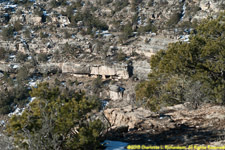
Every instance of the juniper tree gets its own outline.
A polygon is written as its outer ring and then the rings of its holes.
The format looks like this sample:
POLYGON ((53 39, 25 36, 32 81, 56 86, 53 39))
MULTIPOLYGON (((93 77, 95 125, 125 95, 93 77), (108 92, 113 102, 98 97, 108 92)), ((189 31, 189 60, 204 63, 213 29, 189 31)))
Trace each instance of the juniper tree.
POLYGON ((149 81, 143 82, 136 87, 137 100, 145 100, 148 107, 149 107, 153 110, 157 110, 161 107, 185 102, 191 100, 190 97, 198 97, 198 100, 195 99, 195 104, 203 101, 206 102, 210 102, 218 104, 224 104, 225 102, 225 39, 225 13, 222 13, 218 18, 214 19, 209 18, 205 20, 197 27, 196 32, 191 35, 189 42, 178 42, 169 45, 168 49, 159 51, 155 56, 151 57, 150 63, 152 71, 149 75, 149 81), (192 88, 196 88, 196 92, 193 92, 192 88))
POLYGON ((98 103, 93 100, 87 100, 82 92, 73 94, 68 96, 64 95, 57 87, 52 88, 48 83, 42 83, 37 88, 33 88, 30 95, 36 98, 30 104, 24 111, 21 115, 15 115, 10 118, 9 123, 7 129, 9 135, 13 136, 16 145, 21 149, 29 149, 58 150, 63 149, 67 150, 78 149, 87 149, 91 147, 93 149, 97 149, 100 145, 99 139, 100 133, 103 128, 102 124, 99 120, 89 121, 87 119, 91 114, 92 111, 98 107, 98 103))

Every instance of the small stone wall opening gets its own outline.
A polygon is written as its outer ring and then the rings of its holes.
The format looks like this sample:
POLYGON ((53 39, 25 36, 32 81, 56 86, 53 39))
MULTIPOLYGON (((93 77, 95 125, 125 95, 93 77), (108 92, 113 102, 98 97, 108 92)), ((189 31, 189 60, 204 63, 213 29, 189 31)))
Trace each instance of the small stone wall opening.
POLYGON ((112 76, 109 75, 105 75, 105 79, 108 79, 112 76))

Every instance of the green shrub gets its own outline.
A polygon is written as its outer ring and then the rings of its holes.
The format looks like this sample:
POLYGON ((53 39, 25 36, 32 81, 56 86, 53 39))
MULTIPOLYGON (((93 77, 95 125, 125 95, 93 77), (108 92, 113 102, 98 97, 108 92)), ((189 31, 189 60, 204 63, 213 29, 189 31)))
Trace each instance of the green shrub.
POLYGON ((92 29, 95 28, 98 30, 106 30, 108 29, 108 25, 104 22, 99 19, 92 14, 91 15, 90 10, 86 10, 86 11, 82 13, 80 12, 76 13, 76 15, 75 16, 71 16, 69 19, 71 20, 71 25, 72 23, 75 27, 78 21, 83 21, 84 25, 89 29, 91 30, 87 33, 91 34, 92 33, 92 29))
POLYGON ((40 17, 44 16, 43 15, 43 11, 40 9, 35 9, 34 14, 40 17))
POLYGON ((48 54, 46 53, 39 53, 38 56, 38 61, 43 62, 47 62, 48 60, 48 54))
POLYGON ((150 7, 154 6, 154 0, 149 0, 148 5, 150 7))
POLYGON ((22 30, 23 27, 22 22, 18 21, 17 20, 14 24, 14 29, 15 31, 19 31, 22 30))
POLYGON ((80 48, 73 45, 71 45, 67 43, 63 46, 62 51, 62 53, 65 55, 70 56, 74 56, 78 53, 76 52, 79 52, 80 48))
POLYGON ((122 43, 124 42, 128 39, 133 35, 132 25, 129 21, 127 24, 123 26, 122 31, 122 35, 121 33, 120 39, 122 43))
POLYGON ((40 32, 40 37, 41 39, 49 37, 49 35, 48 34, 44 32, 40 32))
POLYGON ((23 5, 26 7, 30 7, 34 2, 29 0, 22 0, 24 1, 18 0, 14 0, 15 5, 16 4, 23 5))
POLYGON ((117 55, 117 60, 120 61, 124 61, 126 59, 127 55, 121 51, 119 51, 117 55))
POLYGON ((138 13, 134 13, 136 14, 132 17, 132 25, 136 25, 138 20, 138 13))
POLYGON ((64 36, 66 39, 71 38, 71 34, 67 31, 65 29, 64 34, 64 36))
POLYGON ((20 106, 24 106, 24 104, 27 100, 29 89, 28 91, 27 86, 22 83, 16 83, 18 84, 17 86, 12 88, 9 90, 0 92, 0 106, 1 104, 0 110, 0 114, 7 114, 14 110, 14 108, 17 104, 18 108, 20 106))
POLYGON ((123 33, 128 37, 133 35, 132 24, 130 22, 126 24, 123 28, 123 33))
POLYGON ((29 68, 26 66, 22 66, 24 67, 19 68, 17 75, 17 80, 20 81, 24 81, 28 79, 29 75, 29 68))
POLYGON ((0 60, 5 60, 7 53, 7 52, 4 48, 0 47, 0 60))
POLYGON ((225 4, 221 4, 220 7, 220 9, 225 10, 225 4))
POLYGON ((138 28, 138 32, 139 34, 143 34, 147 32, 157 32, 157 29, 149 20, 148 23, 146 26, 140 26, 142 27, 138 28))
POLYGON ((146 81, 140 84, 136 87, 136 94, 137 100, 145 101, 146 106, 156 111, 162 107, 182 103, 187 101, 192 103, 194 109, 203 102, 208 102, 218 104, 225 104, 225 78, 224 74, 225 62, 225 24, 223 23, 225 20, 225 12, 216 19, 214 21, 213 19, 205 20, 197 27, 197 34, 191 36, 189 42, 178 42, 169 45, 168 50, 161 50, 155 55, 151 57, 150 63, 152 71, 149 75, 149 81, 146 81))
POLYGON ((31 94, 30 92, 31 97, 36 97, 36 99, 31 102, 21 115, 15 115, 11 117, 8 124, 7 129, 8 134, 12 136, 14 140, 16 145, 21 149, 41 149, 45 150, 66 149, 74 150, 83 149, 99 149, 100 145, 100 139, 99 141, 100 134, 103 129, 102 123, 98 120, 88 121, 87 119, 91 114, 91 112, 99 107, 95 100, 87 100, 83 93, 75 93, 70 97, 65 96, 57 87, 50 87, 50 85, 46 83, 41 83, 43 84, 38 85, 38 88, 33 88, 31 94))
POLYGON ((50 5, 54 8, 58 7, 62 5, 64 5, 65 6, 67 1, 65 0, 51 0, 50 5))
POLYGON ((137 6, 143 1, 141 0, 132 0, 131 2, 132 6, 131 4, 131 9, 134 13, 137 9, 137 6))
POLYGON ((127 6, 128 6, 129 2, 128 0, 123 0, 121 1, 115 1, 114 6, 115 4, 115 11, 117 12, 121 10, 127 6))
POLYGON ((195 5, 190 5, 192 6, 187 6, 186 11, 186 15, 188 16, 194 14, 195 14, 202 9, 200 7, 195 5))
POLYGON ((101 77, 97 77, 94 81, 93 79, 92 86, 95 93, 99 93, 100 87, 101 89, 103 82, 102 84, 102 80, 101 77))
POLYGON ((19 63, 25 62, 27 58, 27 54, 21 53, 23 52, 18 52, 16 56, 16 58, 17 62, 21 62, 19 63))
POLYGON ((14 27, 12 26, 11 26, 4 28, 2 31, 2 36, 4 40, 9 40, 13 38, 14 27))
POLYGON ((30 30, 26 29, 24 33, 24 34, 26 38, 30 38, 30 30))
POLYGON ((173 13, 169 20, 168 19, 167 25, 169 28, 172 27, 174 27, 180 20, 182 16, 183 15, 179 12, 174 12, 176 13, 173 13))
POLYGON ((102 5, 106 5, 109 4, 113 2, 113 0, 101 0, 98 2, 102 5))

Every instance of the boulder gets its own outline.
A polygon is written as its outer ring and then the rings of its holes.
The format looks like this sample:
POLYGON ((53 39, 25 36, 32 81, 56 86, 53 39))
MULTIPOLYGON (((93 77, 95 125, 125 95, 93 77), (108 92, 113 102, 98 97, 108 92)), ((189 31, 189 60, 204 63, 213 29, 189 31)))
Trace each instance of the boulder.
POLYGON ((109 87, 110 91, 119 92, 119 86, 117 85, 110 85, 109 87))
POLYGON ((54 23, 58 22, 59 23, 63 25, 61 26, 66 26, 70 24, 70 22, 67 16, 60 16, 56 17, 52 17, 52 22, 54 23))
POLYGON ((123 97, 125 89, 117 85, 110 85, 109 88, 109 95, 111 100, 118 100, 123 99, 123 97))
POLYGON ((26 15, 26 22, 30 24, 40 24, 42 20, 42 17, 30 15, 26 15))
POLYGON ((10 20, 10 23, 14 23, 18 21, 23 22, 24 22, 25 18, 21 15, 22 16, 13 15, 10 20))
POLYGON ((27 52, 26 51, 26 46, 25 48, 24 44, 20 43, 18 45, 18 51, 19 51, 23 53, 27 52))
POLYGON ((66 73, 81 74, 89 74, 91 73, 90 68, 88 65, 84 65, 72 63, 63 63, 62 68, 62 73, 66 73))
POLYGON ((211 2, 210 2, 206 0, 202 0, 201 2, 200 0, 199 8, 200 6, 201 10, 205 11, 209 9, 210 7, 211 2))
POLYGON ((0 71, 7 72, 11 69, 10 68, 9 65, 2 63, 0 63, 0 71))
POLYGON ((57 73, 58 71, 62 71, 61 70, 60 64, 56 63, 47 63, 45 64, 40 64, 37 68, 37 70, 41 73, 57 73))
POLYGON ((148 61, 146 60, 140 60, 136 61, 133 61, 133 71, 134 77, 135 75, 138 79, 143 80, 147 79, 148 77, 148 75, 151 71, 150 65, 148 61))
POLYGON ((122 94, 118 92, 113 91, 109 91, 109 95, 111 100, 117 100, 122 99, 122 94))
POLYGON ((141 122, 151 115, 152 114, 154 114, 151 111, 143 109, 144 108, 139 108, 133 107, 130 105, 127 106, 122 108, 111 108, 104 110, 104 113, 106 117, 109 121, 112 126, 120 127, 121 126, 127 126, 130 128, 128 129, 134 128, 141 122))

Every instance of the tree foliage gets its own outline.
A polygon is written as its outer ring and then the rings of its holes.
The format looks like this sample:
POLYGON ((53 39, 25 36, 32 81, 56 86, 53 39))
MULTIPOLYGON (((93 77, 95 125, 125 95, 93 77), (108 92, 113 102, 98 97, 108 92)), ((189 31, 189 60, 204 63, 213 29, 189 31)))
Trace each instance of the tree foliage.
POLYGON ((114 5, 115 7, 115 11, 117 12, 121 10, 127 6, 128 6, 129 2, 128 0, 124 0, 122 1, 115 1, 114 5))
POLYGON ((26 0, 20 1, 22 0, 14 0, 14 3, 17 4, 23 5, 28 7, 29 6, 30 6, 35 2, 30 0, 26 0))
POLYGON ((1 33, 4 40, 9 40, 13 38, 14 27, 12 26, 10 26, 5 28, 1 31, 3 32, 1 33))
POLYGON ((129 22, 123 26, 122 29, 122 35, 121 33, 120 38, 121 42, 123 42, 129 39, 133 34, 132 26, 131 22, 129 22))
POLYGON ((17 62, 21 63, 25 62, 27 58, 27 54, 25 54, 21 52, 17 52, 16 57, 17 62))
POLYGON ((148 25, 143 26, 138 29, 138 33, 141 34, 148 32, 156 32, 157 30, 157 28, 155 27, 151 21, 150 19, 147 24, 148 25))
POLYGON ((7 52, 4 48, 0 47, 0 60, 4 60, 6 58, 7 52))
POLYGON ((48 54, 46 53, 39 53, 38 56, 38 61, 43 62, 47 62, 48 60, 48 54))
POLYGON ((18 83, 18 85, 10 89, 3 91, 0 92, 0 114, 7 114, 14 110, 14 108, 17 104, 18 108, 19 106, 24 104, 26 101, 29 94, 29 89, 28 91, 27 86, 22 83, 18 83))
POLYGON ((167 23, 168 27, 174 27, 180 20, 182 16, 182 13, 180 12, 175 12, 175 14, 174 12, 170 18, 167 23))
POLYGON ((22 22, 18 20, 14 23, 13 27, 14 25, 14 30, 17 31, 18 31, 22 30, 23 26, 22 22))
POLYGON ((19 148, 24 149, 37 149, 52 150, 50 149, 58 150, 63 149, 67 150, 77 149, 75 150, 83 149, 87 149, 91 147, 93 149, 97 149, 100 144, 99 139, 100 133, 103 128, 102 123, 98 120, 90 121, 89 122, 87 118, 91 115, 91 112, 98 107, 98 103, 93 100, 87 100, 83 93, 64 94, 56 87, 52 88, 48 83, 41 83, 37 88, 33 88, 30 95, 35 98, 23 112, 22 115, 15 115, 10 118, 9 124, 7 128, 8 133, 13 136, 15 142, 19 148))
POLYGON ((71 16, 71 14, 68 14, 68 17, 73 25, 76 25, 78 21, 82 21, 86 27, 90 30, 90 33, 92 33, 91 29, 95 28, 99 30, 106 30, 108 29, 108 25, 103 21, 96 17, 90 12, 92 11, 87 9, 85 12, 80 12, 76 13, 76 15, 75 16, 71 16))
POLYGON ((156 55, 151 58, 150 63, 152 71, 149 75, 149 80, 142 83, 137 86, 136 90, 137 100, 144 100, 148 106, 153 110, 157 110, 161 107, 190 101, 196 106, 203 102, 210 102, 220 104, 225 104, 225 41, 225 13, 223 13, 216 19, 209 18, 201 23, 196 30, 197 33, 192 35, 189 42, 178 42, 169 45, 168 50, 161 50, 156 55))
POLYGON ((58 7, 62 5, 65 6, 67 4, 66 1, 67 0, 52 0, 50 3, 50 5, 54 8, 58 7))

